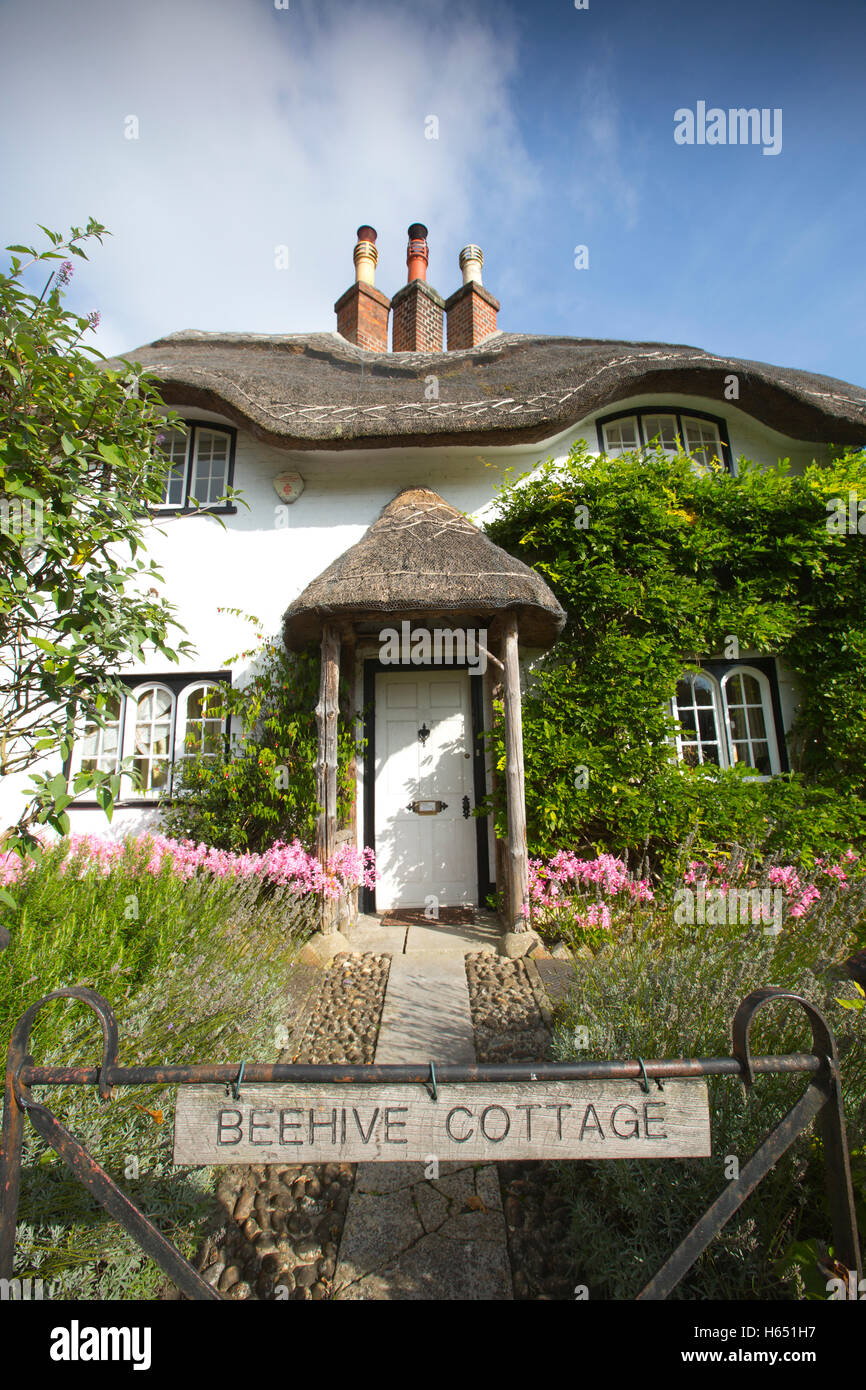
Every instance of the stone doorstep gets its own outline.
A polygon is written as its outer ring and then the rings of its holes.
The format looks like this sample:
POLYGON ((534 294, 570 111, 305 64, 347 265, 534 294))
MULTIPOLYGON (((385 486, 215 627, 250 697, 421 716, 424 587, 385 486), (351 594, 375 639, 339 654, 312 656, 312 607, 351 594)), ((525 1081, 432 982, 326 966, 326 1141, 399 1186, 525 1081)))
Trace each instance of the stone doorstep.
POLYGON ((367 914, 359 915, 355 924, 344 931, 352 950, 397 955, 432 951, 467 954, 483 951, 499 952, 503 929, 495 914, 478 909, 475 924, 461 926, 440 924, 431 920, 430 925, 384 924, 379 917, 367 914))

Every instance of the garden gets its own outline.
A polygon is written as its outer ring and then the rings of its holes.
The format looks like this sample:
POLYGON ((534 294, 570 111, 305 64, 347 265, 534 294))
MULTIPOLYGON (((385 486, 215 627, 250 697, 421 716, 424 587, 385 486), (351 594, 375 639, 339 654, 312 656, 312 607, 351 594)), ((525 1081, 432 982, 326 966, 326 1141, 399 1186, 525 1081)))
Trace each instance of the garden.
MULTIPOLYGON (((319 895, 340 896, 372 872, 353 850, 339 852, 327 871, 298 844, 275 844, 264 854, 238 854, 156 836, 129 837, 124 843, 88 835, 53 842, 28 861, 8 852, 0 861, 0 880, 15 903, 3 911, 10 934, 0 973, 0 1034, 7 1040, 15 1021, 37 998, 61 986, 88 985, 107 998, 118 1019, 122 1063, 149 1065, 251 1057, 276 1060, 291 1042, 286 1020, 299 948, 315 928, 319 895)), ((158 1297, 166 1279, 123 1230, 109 1220, 31 1127, 26 1128, 17 1274, 42 1280, 46 1296, 82 1299, 158 1297)), ((169 1088, 121 1089, 110 1104, 102 1106, 91 1088, 60 1087, 51 1093, 51 1106, 109 1173, 189 1258, 194 1254, 214 1205, 215 1169, 175 1169, 172 1164, 173 1091, 169 1088)), ((56 1001, 38 1015, 32 1035, 32 1054, 44 1063, 91 1064, 100 1055, 101 1033, 93 1012, 75 1001, 56 1001)))
MULTIPOLYGON (((558 1013, 553 1052, 558 1059, 729 1055, 731 1016, 748 991, 770 983, 801 992, 822 1009, 838 1039, 861 1225, 866 1228, 866 1015, 853 958, 866 947, 866 569, 861 539, 827 526, 828 499, 866 493, 866 453, 849 449, 797 473, 739 462, 737 476, 699 468, 685 454, 594 457, 582 445, 503 487, 489 537, 543 575, 569 616, 559 643, 531 667, 523 704, 530 887, 526 924, 573 962, 572 990, 558 1013), (684 766, 676 760, 671 694, 687 668, 731 650, 782 662, 800 692, 787 770, 764 780, 744 766, 684 766)), ((284 1017, 300 947, 315 928, 319 902, 374 882, 373 851, 341 850, 325 868, 314 857, 317 660, 292 656, 256 622, 249 683, 216 696, 208 716, 231 717, 245 738, 217 749, 190 748, 158 833, 116 841, 70 835, 68 806, 85 793, 111 814, 121 777, 95 765, 72 779, 43 766, 58 751, 68 757, 81 722, 100 728, 123 686, 117 674, 147 647, 171 663, 191 650, 161 592, 159 567, 138 558, 165 480, 156 440, 167 419, 152 381, 108 372, 80 347, 90 321, 64 313, 60 293, 83 243, 106 232, 94 222, 41 253, 15 246, 11 276, 0 277, 6 336, 0 356, 4 412, 0 481, 9 500, 45 500, 46 537, 35 555, 26 538, 0 531, 0 650, 15 653, 0 686, 0 773, 31 772, 33 797, 0 854, 0 923, 8 937, 0 974, 0 1037, 37 997, 63 985, 91 985, 118 1013, 124 1063, 277 1058, 289 1043, 284 1017), (23 291, 19 255, 57 263, 40 297, 23 291)), ((723 1186, 729 1160, 742 1164, 793 1099, 790 1079, 768 1077, 747 1095, 738 1082, 711 1080, 714 1158, 687 1162, 576 1164, 557 1174, 571 1205, 575 1271, 596 1297, 631 1298, 723 1186)), ((682 1283, 680 1295, 695 1298, 826 1297, 817 1262, 830 1260, 819 1141, 801 1138, 682 1283)), ((159 1297, 164 1277, 99 1210, 33 1132, 28 1132, 18 1268, 69 1298, 159 1297)), ((52 1100, 70 1128, 186 1254, 192 1255, 213 1200, 214 1170, 171 1168, 171 1091, 124 1092, 106 1108, 84 1091, 61 1087, 52 1100)), ((92 1062, 100 1042, 93 1018, 79 1003, 56 1002, 36 1020, 32 1052, 43 1062, 92 1062)), ((778 1053, 809 1046, 802 1017, 779 1008, 758 1020, 755 1049, 778 1053)), ((347 820, 354 792, 355 712, 342 699, 338 743, 339 818, 347 820)), ((495 707, 488 751, 499 774, 505 766, 503 711, 495 707)), ((478 813, 505 830, 503 778, 478 813)))

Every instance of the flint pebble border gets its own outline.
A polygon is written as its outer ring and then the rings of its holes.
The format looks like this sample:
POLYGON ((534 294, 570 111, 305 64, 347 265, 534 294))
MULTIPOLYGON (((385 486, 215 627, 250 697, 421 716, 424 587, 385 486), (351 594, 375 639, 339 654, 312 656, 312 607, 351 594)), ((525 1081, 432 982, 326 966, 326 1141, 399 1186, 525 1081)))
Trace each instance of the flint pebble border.
MULTIPOLYGON (((215 1193, 219 1206, 194 1263, 206 1281, 229 1299, 318 1301, 330 1298, 345 1215, 355 1174, 354 1164, 236 1166, 223 1170, 215 1193)), ((336 956, 329 969, 320 973, 296 1022, 294 1037, 301 1042, 281 1055, 279 1060, 312 1063, 373 1063, 390 963, 390 955, 347 953, 336 956)))
MULTIPOLYGON (((580 1282, 575 1270, 574 1252, 569 1239, 570 1209, 557 1180, 557 1165, 549 1162, 508 1162, 498 1165, 515 1300, 573 1300, 575 1286, 580 1282)), ((466 956, 466 969, 475 1038, 476 1057, 479 1062, 536 1061, 549 1059, 552 1013, 535 961, 527 957, 511 960, 487 954, 466 956)))

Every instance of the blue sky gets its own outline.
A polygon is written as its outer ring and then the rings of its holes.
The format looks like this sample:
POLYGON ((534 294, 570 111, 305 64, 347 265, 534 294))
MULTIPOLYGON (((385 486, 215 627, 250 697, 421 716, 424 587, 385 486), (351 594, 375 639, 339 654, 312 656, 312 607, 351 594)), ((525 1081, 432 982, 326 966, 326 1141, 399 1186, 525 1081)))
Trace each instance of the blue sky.
POLYGON ((808 3, 803 0, 591 0, 584 11, 568 0, 521 4, 492 0, 429 0, 426 6, 364 0, 243 0, 40 0, 0 0, 0 43, 5 56, 0 106, 1 231, 3 243, 38 239, 37 221, 59 230, 97 216, 114 236, 75 272, 70 303, 103 314, 97 344, 110 354, 186 327, 266 332, 330 331, 334 301, 351 282, 355 228, 369 221, 379 232, 378 287, 391 294, 405 281, 406 226, 417 219, 429 225, 431 283, 446 296, 460 284, 457 253, 470 240, 484 248, 484 283, 501 300, 500 327, 511 331, 687 343, 725 354, 802 367, 866 385, 866 275, 863 245, 866 126, 863 71, 866 9, 861 0, 808 3), (781 109, 782 151, 765 156, 760 145, 677 145, 674 112, 706 107, 781 109), (574 268, 576 246, 588 247, 588 269, 574 268), (288 247, 288 269, 277 269, 275 247, 288 247), (138 119, 138 139, 124 138, 129 115, 138 119), (432 115, 438 119, 438 139, 426 138, 432 115))

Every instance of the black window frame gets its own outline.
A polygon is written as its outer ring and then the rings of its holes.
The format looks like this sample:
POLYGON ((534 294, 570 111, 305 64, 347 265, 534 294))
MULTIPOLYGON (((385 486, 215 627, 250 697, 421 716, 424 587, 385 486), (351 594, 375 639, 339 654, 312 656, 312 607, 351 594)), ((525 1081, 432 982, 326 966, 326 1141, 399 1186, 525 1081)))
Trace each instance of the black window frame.
POLYGON ((682 421, 683 416, 706 421, 715 425, 718 431, 723 463, 726 472, 733 477, 736 473, 726 419, 700 410, 677 406, 654 405, 635 407, 607 414, 596 421, 598 447, 601 454, 607 454, 603 427, 625 418, 636 418, 641 451, 648 451, 651 447, 646 441, 643 425, 643 417, 657 415, 673 415, 677 422, 677 434, 686 450, 686 436, 682 421))
MULTIPOLYGON (((169 674, 143 673, 120 678, 125 694, 132 695, 135 690, 150 684, 163 685, 171 691, 175 704, 175 713, 180 693, 189 686, 207 683, 233 685, 232 672, 224 668, 219 671, 178 673, 173 671, 169 674)), ((175 797, 156 796, 120 795, 114 803, 115 808, 140 807, 155 808, 167 800, 174 801, 175 797)), ((70 809, 102 809, 96 799, 80 799, 76 797, 70 804, 70 809)), ((119 745, 122 758, 126 735, 126 718, 128 706, 124 700, 119 745)), ((63 774, 68 784, 72 775, 74 752, 70 752, 63 763, 63 774)), ((171 763, 172 778, 179 759, 173 739, 171 763)), ((230 718, 224 732, 227 752, 230 745, 230 718)))
MULTIPOLYGON (((234 480, 237 434, 237 427, 205 419, 194 419, 183 417, 182 422, 186 430, 186 440, 184 503, 179 506, 152 504, 151 511, 154 517, 203 514, 230 515, 237 513, 237 506, 230 502, 220 505, 213 504, 191 505, 189 500, 191 492, 195 434, 198 429, 209 430, 229 436, 229 444, 225 492, 233 487, 234 480)), ((166 432, 175 427, 167 423, 166 432)))

